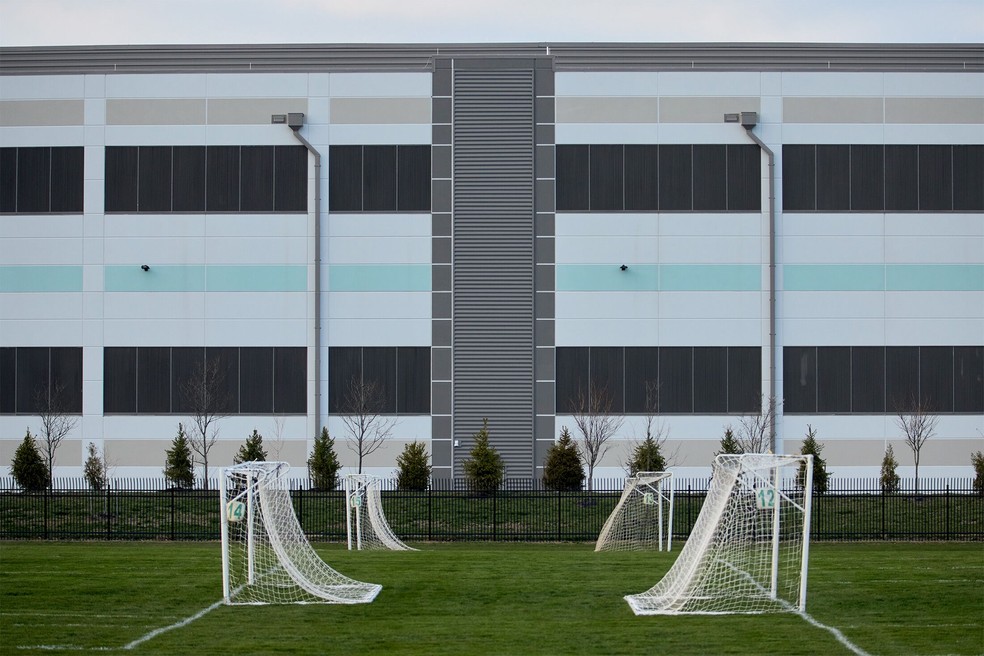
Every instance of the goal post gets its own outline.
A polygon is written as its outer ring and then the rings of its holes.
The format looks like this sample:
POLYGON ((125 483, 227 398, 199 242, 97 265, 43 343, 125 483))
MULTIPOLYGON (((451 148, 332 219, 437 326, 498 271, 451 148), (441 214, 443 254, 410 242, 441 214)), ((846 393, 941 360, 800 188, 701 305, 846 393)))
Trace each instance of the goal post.
POLYGON ((347 544, 349 550, 374 550, 417 551, 401 541, 390 527, 383 512, 380 479, 366 474, 350 474, 345 476, 347 544))
POLYGON ((595 551, 660 550, 671 551, 674 495, 673 477, 671 472, 639 472, 627 479, 618 502, 603 526, 596 542, 595 551))
POLYGON ((340 574, 321 559, 308 541, 297 518, 286 482, 289 464, 285 462, 246 462, 220 470, 219 489, 221 505, 221 524, 223 596, 226 604, 263 604, 316 603, 356 604, 372 602, 381 589, 381 585, 360 582, 340 574))
POLYGON ((712 479, 704 504, 687 541, 674 563, 661 580, 647 591, 624 597, 636 615, 671 614, 725 614, 805 611, 806 600, 812 491, 812 455, 722 454, 712 464, 712 479), (796 483, 796 473, 804 463, 807 474, 802 485, 796 483))

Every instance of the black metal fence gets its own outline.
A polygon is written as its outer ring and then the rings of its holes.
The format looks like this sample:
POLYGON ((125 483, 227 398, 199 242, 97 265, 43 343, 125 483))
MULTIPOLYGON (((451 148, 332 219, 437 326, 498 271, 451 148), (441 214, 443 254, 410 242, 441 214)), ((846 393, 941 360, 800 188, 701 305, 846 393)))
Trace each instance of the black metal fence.
MULTIPOLYGON (((384 481, 382 498, 385 516, 396 534, 407 541, 593 541, 619 498, 623 483, 622 479, 597 482, 594 490, 562 492, 546 490, 538 480, 509 480, 494 494, 474 492, 461 480, 436 480, 426 492, 396 490, 394 481, 384 481)), ((114 479, 107 490, 89 491, 82 479, 59 479, 54 490, 36 493, 18 491, 10 478, 0 478, 0 539, 115 540, 214 540, 219 538, 220 505, 215 481, 206 489, 182 490, 167 487, 163 479, 114 479)), ((827 494, 814 496, 811 537, 815 540, 984 540, 984 497, 973 492, 971 479, 921 480, 916 494, 913 480, 904 481, 899 492, 883 494, 876 479, 834 479, 827 494)), ((345 492, 310 489, 304 479, 289 482, 296 512, 305 533, 315 541, 345 541, 345 492)), ((688 537, 704 501, 709 480, 676 480, 672 537, 680 541, 688 537)))

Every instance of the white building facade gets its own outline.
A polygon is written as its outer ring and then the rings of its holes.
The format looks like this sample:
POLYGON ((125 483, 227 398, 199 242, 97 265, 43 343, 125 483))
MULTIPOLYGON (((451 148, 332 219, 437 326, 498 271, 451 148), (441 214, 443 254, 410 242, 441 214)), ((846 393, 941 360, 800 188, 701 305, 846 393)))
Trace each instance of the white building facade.
POLYGON ((921 476, 969 476, 971 452, 984 450, 984 50, 983 46, 514 44, 498 45, 0 48, 0 466, 8 466, 26 430, 40 433, 39 404, 55 402, 78 422, 57 452, 55 476, 78 475, 91 442, 120 475, 159 476, 179 423, 193 430, 186 383, 212 368, 223 400, 209 467, 225 466, 255 428, 270 455, 302 470, 321 426, 329 429, 345 467, 358 463, 344 416, 352 412, 353 379, 381 390, 378 413, 393 423, 389 439, 364 461, 364 471, 388 476, 407 442, 426 442, 436 477, 456 477, 484 418, 511 478, 539 477, 546 452, 566 426, 576 439, 575 415, 584 390, 600 390, 622 421, 594 475, 618 477, 648 424, 660 428, 671 463, 681 474, 704 475, 725 431, 775 408, 774 449, 791 454, 814 429, 830 471, 839 476, 877 475, 886 446, 891 444, 906 476, 913 470, 897 417, 920 407, 940 418, 921 455, 921 476))

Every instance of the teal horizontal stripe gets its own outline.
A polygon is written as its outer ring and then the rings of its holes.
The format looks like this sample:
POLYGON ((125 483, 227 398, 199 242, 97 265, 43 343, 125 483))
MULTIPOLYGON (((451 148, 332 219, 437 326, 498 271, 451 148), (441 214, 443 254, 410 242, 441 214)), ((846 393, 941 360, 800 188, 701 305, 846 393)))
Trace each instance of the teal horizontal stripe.
POLYGON ((783 266, 784 286, 785 291, 984 291, 984 265, 959 265, 902 264, 896 265, 787 265, 783 266))
POLYGON ((206 290, 210 292, 302 292, 307 290, 307 267, 303 265, 283 266, 271 265, 267 266, 218 265, 206 267, 206 290))
POLYGON ((984 265, 887 265, 886 283, 888 291, 984 291, 984 265))
POLYGON ((341 292, 432 291, 431 268, 429 264, 406 264, 404 265, 329 265, 329 291, 341 292))
POLYGON ((761 267, 757 265, 631 265, 623 272, 619 265, 556 265, 556 285, 558 291, 761 291, 761 267))
POLYGON ((105 291, 110 292, 200 292, 205 291, 205 265, 152 265, 148 271, 142 271, 139 265, 114 265, 105 267, 105 291))
POLYGON ((13 266, 0 266, 0 292, 82 292, 82 266, 13 266))

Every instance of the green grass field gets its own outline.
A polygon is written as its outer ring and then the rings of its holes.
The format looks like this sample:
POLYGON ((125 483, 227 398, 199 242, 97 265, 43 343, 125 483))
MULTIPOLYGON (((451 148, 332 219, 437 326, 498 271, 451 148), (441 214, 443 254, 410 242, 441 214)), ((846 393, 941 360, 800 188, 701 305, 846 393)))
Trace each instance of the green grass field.
MULTIPOLYGON (((420 552, 347 552, 339 545, 315 545, 322 557, 343 574, 385 586, 374 603, 360 606, 310 605, 306 606, 216 607, 200 615, 221 598, 220 549, 217 543, 74 543, 0 542, 0 653, 23 655, 65 650, 152 654, 517 654, 852 654, 832 633, 792 614, 697 617, 635 617, 622 597, 651 587, 679 553, 594 553, 590 544, 469 543, 420 545, 420 552), (154 635, 155 630, 184 622, 188 623, 154 635)), ((820 624, 837 629, 863 654, 984 654, 984 545, 961 543, 825 543, 812 545, 807 613, 820 624)))

